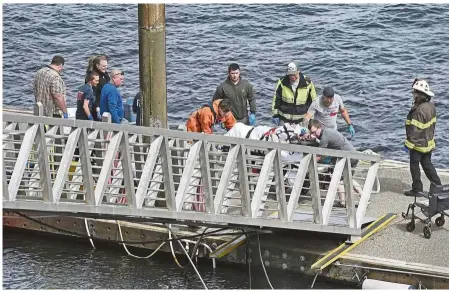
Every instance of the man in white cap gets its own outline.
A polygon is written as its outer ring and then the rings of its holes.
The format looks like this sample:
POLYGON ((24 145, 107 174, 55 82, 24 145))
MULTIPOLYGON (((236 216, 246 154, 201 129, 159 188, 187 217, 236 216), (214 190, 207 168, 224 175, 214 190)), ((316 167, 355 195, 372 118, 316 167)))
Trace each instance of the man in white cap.
POLYGON ((287 67, 287 74, 278 81, 272 103, 272 112, 273 122, 278 125, 288 122, 297 124, 303 121, 304 116, 312 102, 316 99, 317 96, 313 82, 300 71, 298 62, 291 61, 287 67))
POLYGON ((423 185, 420 176, 420 163, 429 181, 437 185, 441 185, 441 181, 431 161, 431 155, 432 151, 435 147, 434 135, 436 123, 436 110, 434 104, 430 101, 434 94, 430 89, 428 84, 425 80, 419 79, 415 79, 412 87, 413 91, 414 103, 407 116, 406 123, 406 138, 404 150, 410 154, 410 170, 412 178, 412 189, 405 192, 405 196, 414 196, 423 191, 423 185))

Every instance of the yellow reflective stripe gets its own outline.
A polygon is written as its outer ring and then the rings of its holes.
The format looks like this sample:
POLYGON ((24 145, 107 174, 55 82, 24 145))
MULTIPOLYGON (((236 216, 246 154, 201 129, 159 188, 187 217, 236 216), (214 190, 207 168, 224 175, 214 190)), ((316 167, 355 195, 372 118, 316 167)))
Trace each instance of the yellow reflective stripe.
POLYGON ((305 114, 301 115, 296 115, 283 113, 282 111, 278 111, 278 114, 284 117, 289 120, 298 120, 304 117, 305 114))
POLYGON ((427 147, 423 147, 417 146, 416 145, 412 143, 408 140, 405 141, 405 146, 406 146, 410 149, 412 149, 422 153, 427 153, 429 152, 436 147, 435 140, 433 139, 429 141, 428 142, 427 147))
POLYGON ((415 145, 409 141, 407 139, 405 142, 405 146, 410 149, 413 149, 415 145))
POLYGON ((426 147, 421 147, 415 146, 414 149, 415 150, 422 153, 427 153, 431 151, 431 150, 436 147, 434 139, 433 139, 428 142, 428 146, 426 147))
POLYGON ((420 122, 414 119, 410 120, 407 119, 406 121, 406 125, 412 125, 418 128, 423 129, 429 128, 432 124, 436 123, 436 117, 433 117, 429 122, 425 123, 420 122))

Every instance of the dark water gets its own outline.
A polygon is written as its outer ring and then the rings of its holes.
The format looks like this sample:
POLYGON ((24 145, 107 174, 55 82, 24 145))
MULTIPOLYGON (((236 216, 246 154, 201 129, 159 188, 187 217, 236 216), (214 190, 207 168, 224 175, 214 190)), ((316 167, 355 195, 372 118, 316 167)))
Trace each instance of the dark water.
MULTIPOLYGON (((167 76, 169 124, 184 123, 190 112, 211 99, 217 85, 225 78, 227 66, 230 62, 238 62, 244 70, 243 75, 252 82, 256 90, 258 110, 258 124, 270 124, 271 103, 277 79, 285 74, 286 64, 292 59, 299 60, 301 69, 316 83, 318 94, 325 85, 332 85, 340 92, 348 108, 357 133, 353 141, 355 146, 363 149, 370 148, 390 159, 408 161, 406 154, 401 150, 405 136, 404 121, 412 101, 411 92, 412 81, 417 76, 427 78, 431 88, 435 92, 438 117, 436 136, 438 147, 434 154, 435 165, 442 168, 449 168, 449 4, 341 5, 292 4, 286 5, 166 5, 166 22, 167 76)), ((67 59, 64 79, 68 89, 68 105, 75 106, 75 91, 83 82, 87 58, 96 53, 104 53, 110 56, 110 66, 126 71, 125 85, 121 93, 132 98, 139 89, 137 4, 119 5, 4 4, 3 9, 3 105, 31 109, 33 101, 32 80, 35 72, 56 54, 61 54, 67 59)))
MULTIPOLYGON (((157 253, 151 259, 145 260, 132 258, 126 255, 123 249, 118 250, 102 247, 93 250, 88 241, 76 242, 57 238, 47 237, 15 231, 8 230, 3 237, 3 289, 203 289, 203 285, 191 267, 185 277, 183 274, 184 270, 176 266, 170 254, 157 253)), ((198 269, 208 289, 249 289, 249 281, 248 266, 226 266, 218 263, 215 273, 212 269, 211 261, 200 262, 198 269)), ((313 280, 293 274, 277 271, 267 271, 274 289, 305 289, 311 286, 313 280)), ((265 276, 260 267, 252 265, 252 289, 269 289, 265 276)), ((317 280, 314 289, 345 288, 344 286, 326 283, 317 280)), ((141 256, 149 254, 141 251, 136 252, 129 248, 131 252, 141 256)), ((180 258, 181 264, 186 264, 187 260, 180 258)))

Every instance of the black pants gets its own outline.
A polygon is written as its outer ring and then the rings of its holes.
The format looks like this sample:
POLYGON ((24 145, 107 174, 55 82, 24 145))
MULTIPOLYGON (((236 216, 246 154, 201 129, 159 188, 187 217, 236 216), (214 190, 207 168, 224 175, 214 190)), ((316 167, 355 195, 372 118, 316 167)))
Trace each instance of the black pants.
POLYGON ((421 176, 419 164, 421 163, 421 165, 427 178, 432 182, 438 185, 441 185, 441 181, 431 161, 431 152, 427 153, 422 153, 414 150, 410 150, 410 170, 413 182, 412 185, 412 190, 418 192, 423 192, 423 185, 421 180, 421 176))

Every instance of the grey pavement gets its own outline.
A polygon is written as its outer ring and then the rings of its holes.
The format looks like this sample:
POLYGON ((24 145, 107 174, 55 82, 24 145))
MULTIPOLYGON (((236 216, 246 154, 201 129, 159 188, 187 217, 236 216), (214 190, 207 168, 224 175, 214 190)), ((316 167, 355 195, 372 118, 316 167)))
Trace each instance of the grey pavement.
MULTIPOLYGON (((396 168, 381 167, 378 172, 381 188, 379 193, 371 195, 370 204, 367 209, 366 216, 378 217, 390 212, 398 214, 396 218, 381 231, 373 235, 351 251, 351 253, 416 263, 420 263, 435 266, 449 267, 449 218, 445 217, 446 221, 445 226, 437 227, 434 222, 437 216, 432 217, 432 234, 430 239, 424 238, 423 233, 424 224, 417 220, 415 230, 411 232, 406 231, 406 225, 410 220, 405 220, 401 217, 402 212, 406 212, 408 205, 414 201, 414 198, 403 195, 403 191, 411 189, 411 176, 408 169, 408 164, 400 165, 396 168)), ((443 184, 449 184, 449 171, 439 173, 443 184)), ((422 171, 422 180, 424 184, 424 190, 428 190, 429 186, 429 182, 422 171)), ((419 216, 424 218, 419 208, 415 209, 419 216)))

